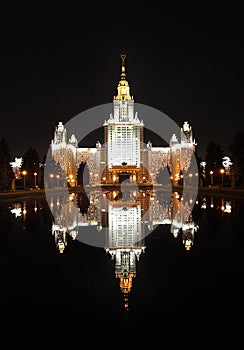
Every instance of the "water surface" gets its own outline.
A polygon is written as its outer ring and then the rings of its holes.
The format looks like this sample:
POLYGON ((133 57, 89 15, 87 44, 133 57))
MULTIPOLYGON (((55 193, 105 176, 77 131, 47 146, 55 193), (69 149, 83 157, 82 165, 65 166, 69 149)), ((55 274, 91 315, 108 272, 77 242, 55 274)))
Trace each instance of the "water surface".
POLYGON ((190 198, 184 199, 176 192, 169 198, 161 193, 142 192, 122 194, 109 192, 100 197, 98 193, 71 195, 67 199, 53 195, 53 207, 51 211, 44 196, 0 201, 0 227, 1 293, 1 313, 6 329, 38 329, 43 327, 55 329, 62 325, 70 329, 79 329, 83 327, 119 330, 123 328, 156 329, 174 333, 180 331, 196 333, 204 338, 208 337, 217 338, 227 334, 238 339, 243 311, 244 242, 243 219, 243 200, 199 195, 191 213, 188 206, 190 198), (98 236, 99 247, 94 245, 98 236), (92 235, 95 240, 88 241, 92 235), (54 208, 57 215, 53 216, 54 208))

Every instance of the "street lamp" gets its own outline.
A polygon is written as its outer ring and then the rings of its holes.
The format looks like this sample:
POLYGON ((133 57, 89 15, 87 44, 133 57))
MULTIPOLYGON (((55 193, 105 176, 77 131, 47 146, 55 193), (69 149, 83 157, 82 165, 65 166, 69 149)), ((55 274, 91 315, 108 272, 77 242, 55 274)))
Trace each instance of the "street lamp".
POLYGON ((220 171, 222 179, 222 187, 223 185, 223 178, 225 171, 224 169, 220 169, 220 171))
POLYGON ((26 187, 26 179, 27 171, 24 170, 22 173, 24 181, 24 190, 26 187))
POLYGON ((213 171, 211 169, 210 173, 211 181, 211 186, 213 186, 213 171))
POLYGON ((50 181, 50 185, 51 189, 53 186, 53 182, 54 174, 50 173, 52 174, 49 174, 49 176, 51 180, 50 179, 51 183, 50 181))
POLYGON ((59 189, 59 181, 60 175, 58 174, 56 175, 57 181, 57 186, 59 189))
POLYGON ((34 186, 36 189, 37 185, 36 180, 37 172, 34 172, 34 186))

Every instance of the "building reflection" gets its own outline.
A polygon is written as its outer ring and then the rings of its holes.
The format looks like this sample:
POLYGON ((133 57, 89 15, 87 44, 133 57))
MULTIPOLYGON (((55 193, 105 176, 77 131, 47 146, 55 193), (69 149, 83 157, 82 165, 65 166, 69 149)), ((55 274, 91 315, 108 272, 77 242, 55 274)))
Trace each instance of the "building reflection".
POLYGON ((114 262, 115 276, 119 281, 119 286, 124 298, 124 305, 127 310, 128 306, 128 296, 132 288, 133 280, 136 276, 136 265, 140 258, 141 254, 145 252, 145 237, 159 225, 171 225, 171 232, 173 237, 179 237, 188 252, 194 244, 194 235, 198 227, 193 220, 191 213, 191 198, 184 200, 180 194, 175 192, 171 195, 163 191, 143 190, 128 190, 124 189, 123 191, 90 191, 87 197, 87 193, 71 194, 64 198, 52 198, 51 202, 55 220, 52 225, 52 234, 54 238, 56 246, 59 252, 63 253, 67 245, 69 236, 74 240, 78 238, 81 242, 83 229, 87 227, 92 227, 99 233, 103 231, 104 235, 104 248, 114 262))
POLYGON ((141 192, 131 191, 121 193, 116 191, 106 193, 109 199, 108 210, 108 224, 106 230, 106 250, 111 256, 114 261, 115 275, 119 280, 120 289, 124 297, 124 305, 127 310, 128 306, 128 296, 132 288, 133 280, 136 276, 136 263, 145 249, 145 236, 143 218, 144 211, 142 210, 148 209, 148 206, 143 206, 144 201, 140 200, 141 196, 141 192))
POLYGON ((191 214, 192 208, 190 199, 185 200, 178 192, 174 192, 169 200, 162 191, 146 190, 148 191, 137 190, 121 192, 117 190, 104 192, 102 195, 100 191, 93 191, 89 193, 89 200, 84 193, 78 194, 73 193, 63 199, 57 198, 51 198, 51 206, 55 219, 52 225, 52 230, 58 250, 62 253, 67 245, 67 235, 71 235, 72 239, 76 239, 80 228, 88 226, 94 226, 98 232, 104 228, 106 229, 106 243, 105 250, 111 254, 112 258, 123 249, 135 250, 134 251, 137 258, 145 248, 144 243, 145 234, 154 230, 159 225, 163 225, 167 224, 171 225, 171 233, 176 238, 180 235, 186 250, 190 250, 194 243, 194 235, 198 227, 194 221, 191 214), (86 197, 85 205, 82 201, 86 197))
MULTIPOLYGON (((195 237, 198 227, 192 215, 192 199, 189 194, 183 198, 181 194, 177 192, 170 194, 162 190, 140 190, 121 186, 121 190, 107 191, 93 190, 86 192, 73 193, 62 195, 54 195, 50 198, 48 210, 45 198, 18 201, 9 207, 11 214, 28 232, 35 232, 41 220, 47 223, 49 227, 58 252, 63 255, 69 243, 76 240, 84 242, 84 234, 87 230, 89 238, 95 231, 98 237, 105 237, 99 244, 111 258, 114 268, 114 273, 119 282, 119 286, 124 299, 124 307, 128 309, 128 298, 133 286, 133 281, 136 277, 137 271, 137 264, 141 257, 146 251, 146 237, 158 227, 159 234, 171 234, 172 238, 181 243, 184 250, 190 251, 194 245, 195 237), (164 230, 166 224, 168 229, 164 230)), ((227 200, 221 197, 203 196, 197 196, 194 207, 194 217, 199 218, 206 213, 210 214, 217 210, 221 215, 227 216, 238 210, 233 200, 227 200)))
POLYGON ((194 235, 198 228, 197 224, 193 220, 191 213, 191 198, 188 200, 184 200, 184 198, 180 196, 176 191, 172 197, 172 201, 171 212, 172 214, 170 218, 171 222, 171 232, 175 238, 181 233, 181 238, 186 250, 190 250, 194 243, 194 235))

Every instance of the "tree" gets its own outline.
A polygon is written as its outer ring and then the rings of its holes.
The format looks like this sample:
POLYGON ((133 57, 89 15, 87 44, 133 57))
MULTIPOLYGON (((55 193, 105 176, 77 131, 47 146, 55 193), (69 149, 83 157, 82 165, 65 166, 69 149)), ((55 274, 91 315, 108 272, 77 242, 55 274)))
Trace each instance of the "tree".
POLYGON ((162 166, 159 170, 158 175, 157 173, 156 179, 157 183, 164 185, 170 185, 171 183, 170 175, 170 171, 169 166, 165 166, 163 169, 162 166))
POLYGON ((34 187, 35 179, 34 173, 40 174, 39 173, 40 161, 39 156, 35 148, 31 147, 24 153, 23 159, 23 163, 21 169, 26 171, 27 172, 26 179, 26 186, 29 187, 34 187))
POLYGON ((0 141, 0 191, 8 191, 11 187, 12 180, 14 179, 14 174, 12 170, 12 168, 10 164, 11 160, 11 155, 8 144, 7 143, 3 137, 0 141))
POLYGON ((221 177, 220 170, 223 166, 222 161, 224 154, 221 148, 220 144, 216 143, 213 139, 208 145, 206 151, 206 158, 205 156, 206 164, 206 174, 207 182, 211 184, 210 177, 210 171, 213 171, 213 175, 215 180, 214 182, 217 183, 221 183, 221 177))
POLYGON ((234 140, 230 147, 232 164, 233 162, 232 168, 235 169, 235 177, 238 183, 244 183, 244 132, 238 131, 234 137, 234 140))
POLYGON ((44 186, 44 173, 46 161, 46 156, 45 154, 42 158, 42 159, 39 165, 38 179, 38 183, 41 188, 45 187, 44 186))
POLYGON ((89 184, 89 170, 87 164, 85 162, 81 162, 81 163, 77 171, 77 184, 80 186, 85 186, 89 184))

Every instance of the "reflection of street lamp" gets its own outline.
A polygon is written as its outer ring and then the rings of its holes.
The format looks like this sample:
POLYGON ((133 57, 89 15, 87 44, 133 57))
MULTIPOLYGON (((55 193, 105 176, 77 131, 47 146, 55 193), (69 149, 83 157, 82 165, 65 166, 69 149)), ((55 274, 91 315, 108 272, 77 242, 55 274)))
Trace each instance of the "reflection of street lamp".
POLYGON ((69 176, 69 180, 67 181, 71 184, 72 188, 74 185, 75 179, 74 181, 74 177, 71 173, 69 176))
POLYGON ((223 178, 225 171, 224 169, 220 169, 220 171, 222 178, 222 187, 223 185, 223 178))
POLYGON ((37 185, 36 180, 37 172, 34 172, 34 186, 36 189, 37 185))
POLYGON ((211 181, 211 186, 213 186, 213 171, 211 169, 210 173, 211 181))
POLYGON ((26 187, 26 179, 27 171, 24 170, 22 173, 24 181, 24 190, 26 187))

